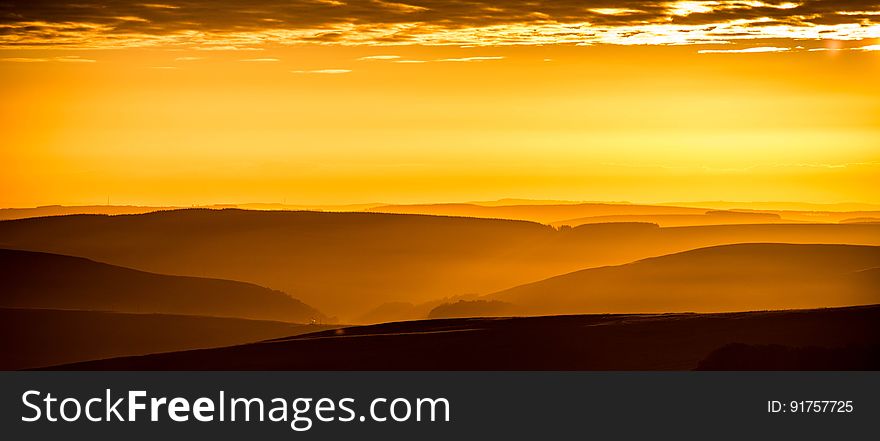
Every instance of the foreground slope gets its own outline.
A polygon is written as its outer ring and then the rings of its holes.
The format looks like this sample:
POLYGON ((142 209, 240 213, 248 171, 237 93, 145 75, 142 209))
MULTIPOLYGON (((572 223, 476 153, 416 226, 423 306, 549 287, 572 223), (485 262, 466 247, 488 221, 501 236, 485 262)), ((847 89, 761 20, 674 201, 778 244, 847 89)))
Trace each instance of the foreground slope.
POLYGON ((101 310, 121 312, 182 314, 233 317, 305 323, 324 318, 318 311, 284 293, 251 284, 226 280, 154 274, 96 262, 82 258, 46 253, 0 249, 0 307, 87 310, 101 310))
MULTIPOLYGON (((489 295, 487 299, 513 304, 493 314, 485 310, 482 315, 500 315, 517 314, 538 315, 559 313, 646 312, 692 311, 699 312, 738 311, 761 309, 784 309, 858 305, 880 303, 880 290, 873 280, 880 265, 880 246, 793 244, 737 244, 705 248, 643 260, 625 265, 588 269, 517 287, 489 295)), ((473 305, 468 301, 446 306, 446 315, 455 316, 455 308, 464 309, 473 305)))
MULTIPOLYGON (((837 369, 880 369, 880 364, 870 356, 880 344, 880 305, 837 309, 711 314, 623 315, 593 315, 482 319, 458 319, 406 322, 341 329, 234 347, 120 358, 63 366, 59 369, 106 370, 683 370, 696 368, 713 353, 734 343, 753 345, 777 345, 787 348, 835 348, 850 355, 848 363, 832 366, 837 369)), ((794 369, 827 368, 828 364, 815 364, 814 360, 804 359, 800 364, 788 367, 794 369)), ((709 368, 724 368, 716 356, 709 368)))
POLYGON ((4 337, 0 341, 0 370, 15 370, 123 356, 226 346, 254 342, 278 337, 309 333, 331 328, 326 325, 304 325, 279 322, 228 318, 157 314, 136 314, 90 311, 0 308, 0 332, 4 337))
MULTIPOLYGON (((399 214, 221 210, 194 209, 121 216, 80 215, 18 220, 0 222, 0 246, 78 256, 149 272, 240 280, 283 291, 347 322, 387 302, 425 303, 446 297, 489 293, 589 267, 622 264, 645 258, 714 245, 750 242, 825 243, 880 245, 880 224, 809 224, 735 225, 665 228, 643 223, 597 224, 559 230, 533 222, 399 214)), ((379 321, 390 319, 379 315, 372 319, 379 321)))

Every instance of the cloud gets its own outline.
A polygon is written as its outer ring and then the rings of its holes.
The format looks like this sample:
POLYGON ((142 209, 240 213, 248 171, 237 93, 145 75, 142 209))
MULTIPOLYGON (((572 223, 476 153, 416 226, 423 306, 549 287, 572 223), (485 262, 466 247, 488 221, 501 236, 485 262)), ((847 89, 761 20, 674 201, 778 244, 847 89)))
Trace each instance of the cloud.
POLYGON ((478 62, 483 61, 500 60, 505 58, 501 56, 472 56, 474 57, 452 58, 440 59, 434 61, 443 62, 478 62))
POLYGON ((880 51, 880 45, 867 45, 869 46, 843 47, 823 47, 811 48, 807 50, 810 52, 817 52, 826 51, 830 52, 853 51, 880 51))
POLYGON ((358 58, 358 60, 362 61, 377 60, 392 60, 399 59, 402 57, 395 55, 375 55, 371 56, 367 56, 358 58))
POLYGON ((380 0, 371 0, 371 3, 378 5, 383 8, 394 11, 398 11, 404 13, 414 13, 424 11, 426 11, 430 8, 410 4, 401 2, 396 2, 380 0))
POLYGON ((762 39, 813 40, 856 40, 880 37, 880 4, 875 0, 710 0, 691 1, 661 0, 452 0, 166 0, 156 3, 122 0, 111 2, 60 2, 48 0, 4 0, 0 5, 0 47, 67 47, 102 48, 171 46, 209 50, 248 50, 271 44, 301 44, 390 45, 407 44, 484 46, 518 44, 691 44, 724 43, 762 39))
POLYGON ((401 57, 394 55, 378 55, 376 56, 370 56, 358 58, 358 60, 375 60, 390 61, 395 63, 408 64, 418 64, 436 62, 474 62, 498 60, 504 59, 504 56, 477 56, 457 58, 448 58, 431 60, 401 59, 401 57))
POLYGON ((606 15, 622 15, 637 14, 643 12, 638 10, 625 8, 592 8, 588 10, 597 14, 606 15))
POLYGON ((349 69, 319 69, 317 70, 296 70, 290 72, 300 74, 343 74, 353 72, 349 69))
POLYGON ((259 63, 268 62, 278 62, 281 60, 277 58, 253 58, 249 59, 242 59, 238 61, 245 62, 255 62, 259 63))
POLYGON ((58 62, 75 63, 95 63, 97 60, 84 58, 77 56, 58 56, 60 57, 48 58, 13 57, 0 59, 0 61, 24 63, 38 63, 54 61, 58 62))
POLYGON ((751 48, 735 49, 715 49, 699 50, 698 53, 703 54, 732 53, 760 53, 781 52, 790 51, 790 48, 780 47, 749 47, 751 48))
POLYGON ((439 62, 476 62, 498 60, 505 59, 501 56, 478 56, 455 58, 449 58, 430 60, 406 59, 400 59, 400 57, 394 56, 382 56, 381 58, 377 57, 365 57, 358 59, 361 60, 367 59, 374 60, 384 60, 402 64, 419 64, 439 62))
POLYGON ((201 51, 260 51, 264 50, 263 48, 251 47, 243 47, 231 45, 201 45, 193 48, 193 49, 201 51))
POLYGON ((172 5, 166 4, 153 4, 148 3, 144 4, 139 5, 147 8, 162 9, 178 9, 181 7, 179 6, 172 5))
POLYGON ((97 61, 93 59, 88 59, 77 56, 62 56, 53 58, 55 61, 71 63, 94 63, 97 61))
POLYGON ((184 56, 175 58, 175 61, 198 61, 203 59, 203 57, 184 56))
POLYGON ((16 57, 12 57, 10 58, 6 58, 0 59, 0 61, 9 62, 26 63, 47 62, 51 60, 44 58, 38 58, 16 57))

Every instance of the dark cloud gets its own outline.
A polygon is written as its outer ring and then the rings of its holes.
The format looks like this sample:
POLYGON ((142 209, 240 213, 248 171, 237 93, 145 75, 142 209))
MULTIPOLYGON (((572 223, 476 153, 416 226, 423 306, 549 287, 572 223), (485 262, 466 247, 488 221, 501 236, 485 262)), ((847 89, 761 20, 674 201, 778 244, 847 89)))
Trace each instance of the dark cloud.
POLYGON ((577 25, 574 36, 583 36, 585 26, 603 29, 652 25, 697 26, 722 24, 745 20, 751 22, 749 27, 773 25, 801 27, 855 24, 864 27, 876 26, 880 21, 880 4, 876 0, 734 1, 694 1, 690 13, 675 1, 623 0, 544 0, 524 1, 502 0, 147 0, 125 0, 65 2, 42 0, 0 0, 0 40, 0 44, 7 46, 49 44, 83 44, 86 38, 106 38, 124 42, 134 39, 147 43, 188 32, 219 34, 315 31, 291 36, 300 41, 314 41, 326 43, 349 42, 351 32, 379 31, 371 39, 375 42, 427 42, 422 37, 439 31, 452 32, 502 26, 516 26, 522 30, 499 39, 527 40, 528 27, 533 27, 536 34, 544 35, 547 26, 555 26, 553 33, 564 33, 560 26, 577 25))

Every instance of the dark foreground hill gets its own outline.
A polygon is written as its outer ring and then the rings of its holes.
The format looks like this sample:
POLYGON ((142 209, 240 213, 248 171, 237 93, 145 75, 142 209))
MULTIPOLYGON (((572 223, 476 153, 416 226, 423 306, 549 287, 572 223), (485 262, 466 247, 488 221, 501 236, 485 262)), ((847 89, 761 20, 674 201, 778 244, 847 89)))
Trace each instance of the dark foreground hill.
POLYGON ((0 370, 14 370, 122 356, 225 346, 324 330, 330 327, 321 325, 299 325, 290 323, 226 318, 155 314, 133 314, 91 311, 0 308, 0 370))
MULTIPOLYGON (((849 351, 869 351, 880 342, 880 305, 831 309, 716 314, 596 315, 430 320, 347 328, 233 347, 120 358, 62 366, 54 369, 89 370, 688 370, 696 368, 713 351, 734 343, 753 345, 778 345, 795 348, 804 347, 855 348, 849 351)), ((880 366, 850 365, 840 369, 876 369, 880 366)), ((810 369, 814 366, 807 358, 797 369, 810 369)))
POLYGON ((304 323, 325 319, 319 312, 284 293, 251 284, 227 280, 154 274, 96 262, 82 258, 27 251, 0 249, 0 307, 114 311, 118 312, 178 314, 231 317, 304 323))
MULTIPOLYGON (((0 247, 65 254, 156 273, 208 277, 244 281, 280 290, 342 320, 357 318, 378 306, 390 302, 417 304, 469 294, 486 294, 565 273, 603 265, 618 265, 645 258, 714 245, 749 242, 821 243, 880 245, 880 224, 771 224, 662 228, 646 223, 594 224, 560 230, 533 222, 455 217, 369 213, 339 213, 194 209, 119 216, 80 215, 0 221, 0 247)), ((369 320, 387 321, 400 315, 376 313, 369 320)))

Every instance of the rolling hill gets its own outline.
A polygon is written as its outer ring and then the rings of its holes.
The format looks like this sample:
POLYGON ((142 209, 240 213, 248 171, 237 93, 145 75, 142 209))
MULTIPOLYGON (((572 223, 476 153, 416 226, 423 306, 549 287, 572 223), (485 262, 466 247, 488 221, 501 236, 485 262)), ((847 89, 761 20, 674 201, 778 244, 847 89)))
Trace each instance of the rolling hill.
MULTIPOLYGON (((828 348, 848 356, 830 365, 836 369, 880 369, 876 348, 880 345, 880 305, 833 309, 713 314, 603 315, 432 320, 346 328, 232 347, 119 358, 54 367, 65 370, 684 370, 697 368, 724 369, 730 358, 723 355, 732 344, 751 345, 774 345, 786 348, 828 348)), ((808 355, 782 366, 791 369, 821 369, 830 367, 824 350, 817 359, 808 355)), ((763 369, 780 367, 757 360, 744 368, 763 369)))
MULTIPOLYGON (((121 216, 79 215, 0 221, 0 247, 13 248, 83 257, 115 265, 156 273, 238 280, 280 290, 348 323, 382 304, 393 302, 422 303, 469 294, 485 294, 585 268, 628 263, 640 259, 714 245, 750 242, 825 243, 880 245, 880 224, 800 224, 732 225, 662 228, 646 223, 594 224, 560 230, 533 222, 419 215, 190 209, 121 216)), ((406 317, 373 315, 376 322, 406 317)))
MULTIPOLYGON (((877 288, 877 276, 880 265, 880 246, 793 244, 738 244, 711 247, 643 260, 624 265, 587 269, 520 286, 485 296, 496 303, 484 303, 479 316, 520 314, 531 315, 585 313, 663 312, 680 311, 706 312, 806 308, 859 305, 880 303, 880 292, 877 288), (503 305, 496 312, 486 310, 491 305, 503 305)), ((431 311, 434 316, 461 317, 473 304, 458 302, 431 311)))
POLYGON ((0 308, 0 333, 4 336, 0 341, 0 370, 14 370, 124 356, 234 345, 324 330, 333 327, 326 325, 302 325, 280 322, 227 318, 158 314, 133 314, 112 312, 0 308))
POLYGON ((0 307, 15 308, 36 308, 113 311, 118 312, 178 314, 231 317, 306 323, 313 320, 326 321, 325 317, 315 309, 283 293, 247 283, 216 279, 161 275, 95 262, 87 259, 47 253, 0 249, 0 307))
MULTIPOLYGON (((23 208, 0 208, 0 220, 10 220, 40 217, 87 214, 111 215, 138 214, 179 209, 187 207, 167 206, 104 205, 84 205, 76 206, 54 205, 23 208)), ((300 210, 350 212, 370 209, 384 204, 311 205, 295 205, 276 203, 245 203, 241 204, 219 204, 200 206, 198 208, 211 209, 238 208, 252 210, 300 210)))
POLYGON ((383 205, 367 209, 366 211, 385 213, 434 215, 523 220, 550 224, 549 223, 561 220, 591 216, 635 215, 684 215, 688 214, 697 215, 703 214, 708 210, 681 206, 665 206, 599 203, 526 204, 496 205, 485 205, 474 203, 447 203, 438 204, 383 205))
POLYGON ((877 206, 866 204, 833 204, 829 205, 785 203, 684 203, 645 205, 625 203, 612 203, 549 201, 504 200, 488 202, 394 205, 382 205, 364 209, 373 212, 457 216, 526 220, 555 225, 566 225, 575 226, 587 223, 612 222, 651 222, 663 226, 688 226, 757 223, 791 223, 798 222, 821 223, 836 223, 851 218, 880 216, 877 206))
POLYGON ((717 225, 752 224, 785 223, 796 223, 793 221, 782 219, 778 214, 768 213, 721 211, 714 210, 701 214, 630 215, 614 215, 585 217, 554 222, 550 224, 559 227, 564 225, 575 226, 590 224, 616 222, 644 222, 653 223, 662 227, 685 226, 717 225))
POLYGON ((41 217, 83 214, 104 214, 108 215, 131 214, 140 214, 163 210, 174 209, 175 207, 126 206, 118 205, 100 205, 78 206, 49 205, 30 208, 0 208, 0 220, 9 220, 41 217))

